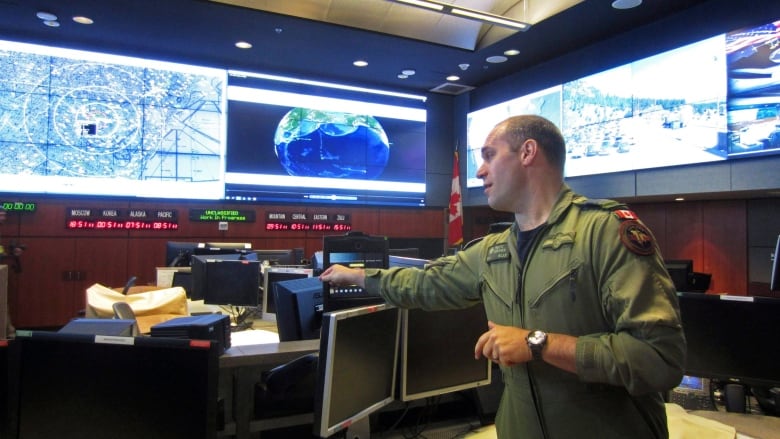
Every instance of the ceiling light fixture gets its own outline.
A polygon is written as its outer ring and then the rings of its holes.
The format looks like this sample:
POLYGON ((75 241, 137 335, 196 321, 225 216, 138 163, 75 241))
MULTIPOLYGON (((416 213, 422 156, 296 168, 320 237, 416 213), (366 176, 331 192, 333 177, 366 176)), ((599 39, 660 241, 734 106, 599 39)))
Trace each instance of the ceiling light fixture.
POLYGON ((497 55, 495 56, 491 56, 486 58, 487 63, 492 63, 494 64, 506 62, 509 59, 506 57, 501 55, 497 55))
POLYGON ((614 0, 612 3, 612 7, 616 9, 630 9, 641 5, 642 0, 614 0))
POLYGON ((401 71, 401 74, 408 76, 411 76, 415 74, 417 72, 413 69, 405 69, 401 71))
POLYGON ((81 24, 89 25, 94 23, 94 22, 91 18, 84 16, 75 16, 71 19, 75 22, 81 24))
POLYGON ((53 21, 47 20, 42 22, 44 23, 43 24, 50 27, 59 27, 60 25, 61 24, 57 21, 53 21))
POLYGON ((449 75, 451 76, 447 76, 446 79, 448 81, 452 81, 452 82, 460 80, 460 77, 456 75, 449 75))
POLYGON ((441 11, 444 9, 444 5, 439 4, 425 0, 394 0, 400 3, 403 3, 418 7, 439 11, 441 11))
POLYGON ((42 11, 40 11, 36 13, 36 17, 44 21, 55 21, 59 18, 56 15, 48 12, 42 11))
POLYGON ((242 49, 249 49, 253 47, 251 43, 244 41, 239 41, 235 43, 235 45, 236 47, 242 49))
POLYGON ((454 5, 433 0, 388 0, 395 2, 435 11, 445 14, 452 15, 484 22, 485 23, 498 25, 518 30, 526 31, 530 28, 530 24, 517 20, 499 15, 454 5))
POLYGON ((357 67, 366 67, 368 64, 368 62, 363 60, 357 60, 353 62, 353 65, 357 67))
POLYGON ((520 52, 519 50, 515 49, 510 49, 505 51, 504 50, 504 55, 509 56, 515 56, 519 54, 520 52))

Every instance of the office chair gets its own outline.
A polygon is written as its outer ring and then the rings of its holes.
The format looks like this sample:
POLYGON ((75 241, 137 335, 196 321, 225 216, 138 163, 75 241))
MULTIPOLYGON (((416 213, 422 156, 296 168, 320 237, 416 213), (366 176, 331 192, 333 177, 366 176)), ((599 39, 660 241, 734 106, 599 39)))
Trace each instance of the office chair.
POLYGON ((122 288, 122 293, 123 295, 127 295, 131 288, 134 286, 137 279, 136 276, 131 276, 128 280, 123 289, 122 288))
POLYGON ((112 306, 114 313, 114 318, 118 319, 133 320, 134 322, 132 330, 132 336, 139 336, 139 330, 138 325, 136 321, 136 317, 134 312, 128 303, 124 302, 115 302, 112 306))

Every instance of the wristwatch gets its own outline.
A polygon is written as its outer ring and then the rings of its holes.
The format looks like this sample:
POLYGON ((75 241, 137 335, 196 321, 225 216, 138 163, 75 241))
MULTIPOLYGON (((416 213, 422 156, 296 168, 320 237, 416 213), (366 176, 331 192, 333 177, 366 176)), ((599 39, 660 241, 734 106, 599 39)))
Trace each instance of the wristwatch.
POLYGON ((542 352, 547 342, 547 335, 544 331, 538 330, 531 330, 526 337, 526 341, 529 348, 532 354, 533 360, 542 360, 542 352))

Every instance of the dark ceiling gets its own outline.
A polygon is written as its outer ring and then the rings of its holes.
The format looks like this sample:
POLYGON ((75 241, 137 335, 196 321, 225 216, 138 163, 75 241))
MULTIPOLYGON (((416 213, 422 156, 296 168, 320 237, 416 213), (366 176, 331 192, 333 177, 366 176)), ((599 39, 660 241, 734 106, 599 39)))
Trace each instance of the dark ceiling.
POLYGON ((664 18, 706 1, 702 0, 645 0, 641 6, 626 11, 611 8, 611 0, 587 0, 537 24, 525 32, 519 32, 487 47, 474 51, 283 15, 201 0, 0 0, 0 38, 10 40, 108 52, 125 55, 274 74, 284 74, 304 78, 420 93, 424 93, 447 82, 445 76, 455 73, 462 77, 458 84, 476 87, 579 48, 664 18), (485 61, 487 57, 501 54, 509 48, 520 49, 520 54, 501 64, 490 64, 485 61), (60 27, 45 26, 36 16, 37 11, 51 12, 59 17, 60 27), (77 24, 70 19, 78 14, 94 19, 91 25, 77 24), (239 40, 251 41, 255 47, 249 50, 236 49, 233 44, 239 40), (406 79, 396 78, 400 71, 411 67, 418 73, 406 79), (352 62, 359 57, 370 63, 366 68, 353 67, 352 62), (471 65, 465 72, 457 66, 465 63, 471 65))

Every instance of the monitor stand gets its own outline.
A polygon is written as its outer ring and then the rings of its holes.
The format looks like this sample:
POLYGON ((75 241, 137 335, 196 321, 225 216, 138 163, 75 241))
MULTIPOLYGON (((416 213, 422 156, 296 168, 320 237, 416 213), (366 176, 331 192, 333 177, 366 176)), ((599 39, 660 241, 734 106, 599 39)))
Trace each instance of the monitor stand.
POLYGON ((370 439, 371 435, 370 432, 370 420, 368 416, 354 422, 346 429, 346 438, 353 439, 370 439))

